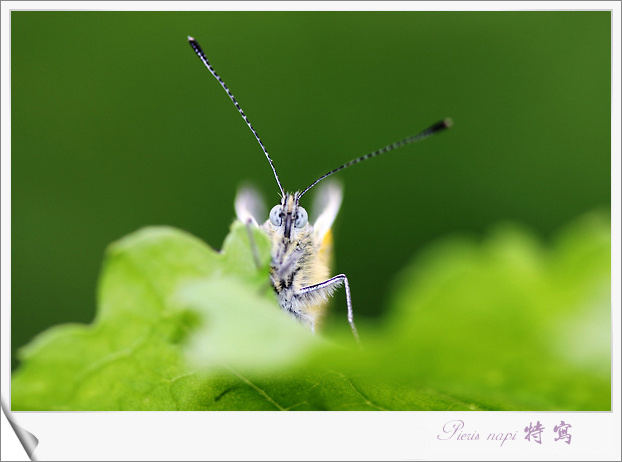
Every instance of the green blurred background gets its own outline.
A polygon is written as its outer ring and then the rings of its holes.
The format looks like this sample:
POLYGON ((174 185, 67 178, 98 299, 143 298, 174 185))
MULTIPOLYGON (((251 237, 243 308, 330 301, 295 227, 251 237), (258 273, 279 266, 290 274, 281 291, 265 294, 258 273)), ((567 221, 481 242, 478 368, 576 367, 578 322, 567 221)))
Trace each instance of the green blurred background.
MULTIPOLYGON (((191 51, 185 36, 194 35, 237 98, 267 146, 286 190, 302 189, 320 175, 346 161, 414 133, 449 115, 455 126, 443 135, 342 172, 346 195, 336 227, 336 272, 349 275, 357 317, 380 317, 394 277, 410 258, 439 237, 459 233, 481 236, 495 223, 507 220, 524 224, 546 239, 560 227, 585 211, 610 207, 610 12, 99 12, 11 12, 12 153, 12 362, 17 348, 48 326, 64 322, 91 322, 95 311, 95 288, 105 247, 111 242, 145 225, 168 224, 192 233, 219 249, 232 221, 234 192, 242 181, 250 180, 275 204, 278 190, 259 146, 222 89, 191 51)), ((332 312, 344 305, 340 297, 332 312)))

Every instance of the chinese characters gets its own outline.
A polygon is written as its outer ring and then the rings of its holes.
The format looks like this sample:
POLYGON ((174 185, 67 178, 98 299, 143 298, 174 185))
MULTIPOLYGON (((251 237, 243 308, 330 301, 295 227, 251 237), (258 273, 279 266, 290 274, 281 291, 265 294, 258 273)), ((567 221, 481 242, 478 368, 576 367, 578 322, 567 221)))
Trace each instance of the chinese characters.
MULTIPOLYGON (((529 425, 524 428, 524 432, 527 433, 525 439, 529 441, 534 441, 539 444, 542 444, 542 433, 546 428, 537 420, 535 427, 530 421, 529 425)), ((570 445, 573 436, 568 433, 568 429, 572 427, 570 424, 566 423, 562 420, 560 424, 553 427, 553 431, 558 433, 558 437, 553 441, 563 441, 570 445)))

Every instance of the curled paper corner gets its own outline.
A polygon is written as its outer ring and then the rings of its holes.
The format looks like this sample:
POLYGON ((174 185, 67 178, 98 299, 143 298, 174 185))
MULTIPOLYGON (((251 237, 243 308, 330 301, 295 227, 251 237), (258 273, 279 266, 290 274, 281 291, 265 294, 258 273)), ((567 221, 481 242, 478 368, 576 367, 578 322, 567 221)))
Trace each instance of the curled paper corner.
POLYGON ((3 398, 1 404, 2 411, 11 426, 17 437, 19 441, 22 445, 28 456, 31 460, 36 460, 33 455, 34 452, 39 442, 37 438, 33 434, 16 424, 15 420, 3 398))

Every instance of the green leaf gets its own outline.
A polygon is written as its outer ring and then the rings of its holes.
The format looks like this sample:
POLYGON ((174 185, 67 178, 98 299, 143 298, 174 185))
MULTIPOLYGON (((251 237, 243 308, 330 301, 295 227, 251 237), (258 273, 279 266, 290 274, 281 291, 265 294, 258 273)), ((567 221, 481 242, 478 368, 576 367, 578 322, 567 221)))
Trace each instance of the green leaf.
POLYGON ((599 410, 610 408, 610 236, 608 220, 597 214, 583 218, 560 234, 552 245, 543 245, 529 233, 512 225, 501 226, 482 242, 457 237, 434 245, 407 266, 396 283, 386 319, 373 325, 358 321, 364 348, 356 348, 351 336, 316 337, 280 310, 268 282, 269 240, 257 229, 253 235, 263 268, 256 270, 246 227, 236 222, 219 253, 195 238, 172 228, 145 228, 113 244, 107 251, 98 288, 98 311, 93 325, 62 325, 44 332, 19 352, 22 363, 12 379, 12 410, 599 410))
POLYGON ((310 331, 276 308, 274 300, 264 299, 234 278, 215 277, 208 280, 191 282, 183 286, 179 293, 178 300, 200 315, 201 326, 198 332, 189 340, 186 353, 191 365, 204 370, 218 369, 224 367, 234 367, 245 372, 267 372, 298 361, 311 346, 320 342, 310 331))
POLYGON ((561 232, 551 245, 545 246, 530 233, 514 225, 499 225, 484 242, 463 238, 448 239, 419 256, 405 269, 396 285, 384 333, 394 339, 381 354, 398 358, 384 374, 399 375, 461 399, 497 409, 562 410, 610 410, 611 316, 610 281, 610 223, 604 215, 596 213, 584 217, 561 232))
MULTIPOLYGON (((257 288, 261 279, 265 285, 267 266, 261 271, 255 271, 246 228, 237 222, 226 240, 223 253, 216 252, 197 239, 181 231, 170 228, 146 228, 116 242, 108 248, 99 283, 97 316, 92 325, 64 325, 49 329, 20 351, 21 366, 12 376, 12 410, 45 410, 190 409, 201 407, 202 391, 214 385, 198 378, 187 365, 184 351, 185 340, 201 321, 199 313, 184 309, 174 296, 181 283, 202 278, 224 277, 232 272, 249 286, 257 288)), ((269 242, 263 234, 257 231, 254 236, 263 262, 267 264, 269 257, 269 242)), ((272 296, 274 311, 278 314, 278 308, 272 296)))

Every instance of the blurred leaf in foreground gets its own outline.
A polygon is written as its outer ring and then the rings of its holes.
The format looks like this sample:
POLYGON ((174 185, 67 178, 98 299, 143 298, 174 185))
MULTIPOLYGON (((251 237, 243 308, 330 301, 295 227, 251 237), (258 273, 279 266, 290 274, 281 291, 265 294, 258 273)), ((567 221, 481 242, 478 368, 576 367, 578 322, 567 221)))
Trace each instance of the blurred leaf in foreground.
POLYGON ((12 380, 12 410, 475 410, 498 409, 549 410, 604 410, 610 407, 610 323, 610 237, 608 221, 598 215, 586 217, 563 232, 552 247, 544 247, 529 234, 513 226, 501 227, 481 244, 462 239, 445 240, 409 265, 396 285, 388 317, 381 326, 359 325, 365 349, 351 348, 352 338, 324 340, 312 334, 280 311, 268 283, 269 242, 259 231, 254 235, 265 267, 256 271, 245 227, 236 222, 220 254, 184 232, 167 228, 146 228, 112 244, 107 253, 99 285, 97 318, 91 326, 63 325, 44 332, 20 352, 22 363, 12 380))
POLYGON ((401 376, 464 400, 500 409, 557 410, 610 410, 611 323, 610 223, 607 215, 595 213, 584 216, 569 226, 555 238, 551 245, 544 246, 530 233, 514 225, 499 226, 481 244, 464 238, 446 239, 415 259, 403 272, 396 285, 383 335, 393 339, 382 351, 385 376, 401 376))

